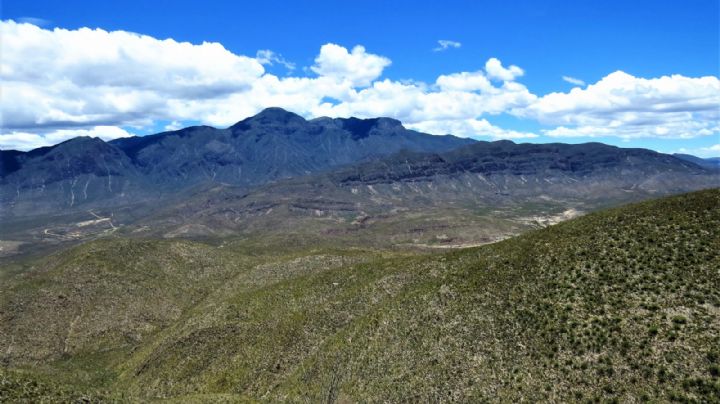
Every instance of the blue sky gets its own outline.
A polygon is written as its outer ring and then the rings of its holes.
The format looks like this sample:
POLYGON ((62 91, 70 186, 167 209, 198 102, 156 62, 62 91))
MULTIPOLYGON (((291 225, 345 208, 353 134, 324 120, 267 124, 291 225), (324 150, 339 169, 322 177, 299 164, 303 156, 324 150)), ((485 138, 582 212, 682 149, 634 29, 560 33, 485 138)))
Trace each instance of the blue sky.
MULTIPOLYGON (((271 1, 255 2, 125 1, 121 2, 57 1, 4 1, 2 12, 3 21, 30 22, 48 31, 56 27, 71 31, 85 27, 137 33, 161 40, 168 38, 197 45, 207 42, 218 42, 231 54, 256 58, 258 50, 271 50, 273 55, 296 66, 291 70, 276 59, 274 64, 263 63, 263 73, 281 79, 320 76, 317 59, 322 45, 337 44, 349 52, 358 44, 365 48, 357 63, 368 63, 366 55, 382 56, 389 61, 366 83, 355 82, 353 89, 358 92, 378 81, 437 85, 439 76, 468 72, 493 77, 485 68, 487 60, 497 58, 505 69, 517 65, 523 72, 509 81, 520 83, 530 95, 503 108, 478 108, 463 115, 459 111, 453 123, 440 116, 428 123, 416 117, 421 113, 364 107, 357 103, 332 113, 355 112, 361 116, 375 110, 416 121, 417 129, 461 128, 461 120, 482 120, 506 131, 537 134, 537 138, 507 135, 517 141, 548 142, 599 141, 629 147, 646 147, 669 153, 683 149, 701 155, 720 155, 715 82, 719 72, 719 2, 697 0, 675 1, 516 1, 454 1, 432 2, 410 1, 271 1), (606 81, 605 90, 586 94, 594 100, 615 92, 613 85, 649 92, 627 96, 634 104, 611 111, 618 116, 629 109, 636 112, 636 116, 607 120, 621 126, 622 136, 603 135, 602 108, 581 120, 572 118, 591 108, 586 99, 567 97, 559 102, 580 104, 558 111, 549 103, 524 110, 535 99, 554 92, 568 94, 575 85, 563 80, 563 75, 581 80, 580 91, 602 80, 618 70, 628 75, 606 81), (634 130, 642 120, 662 127, 665 114, 644 115, 677 98, 679 94, 688 99, 666 110, 684 110, 694 125, 682 125, 678 114, 656 136, 634 130), (694 79, 711 76, 715 81, 671 81, 640 82, 673 75, 694 79), (439 40, 452 41, 459 44, 437 52, 439 40), (696 113, 699 102, 705 106, 703 113, 696 113), (579 130, 551 132, 560 127, 579 130), (647 102, 657 91, 664 94, 647 102), (715 104, 714 113, 707 103, 715 104)), ((215 123, 207 106, 193 108, 208 115, 172 117, 169 112, 155 114, 150 120, 122 117, 106 118, 107 122, 71 119, 75 124, 65 127, 58 123, 51 128, 65 130, 65 135, 103 122, 137 135, 160 130, 174 121, 175 126, 196 122, 215 123)), ((3 128, 3 134, 35 134, 51 140, 50 126, 19 124, 16 129, 3 128)), ((482 134, 486 124, 472 124, 481 139, 502 137, 500 130, 492 136, 482 134)), ((311 105, 299 113, 310 117, 324 109, 311 105)), ((453 98, 483 102, 495 102, 488 97, 453 98)), ((39 112, 27 112, 38 122, 46 122, 39 112)), ((260 105, 236 110, 239 115, 260 105)), ((495 88, 503 87, 503 82, 493 81, 495 88)))

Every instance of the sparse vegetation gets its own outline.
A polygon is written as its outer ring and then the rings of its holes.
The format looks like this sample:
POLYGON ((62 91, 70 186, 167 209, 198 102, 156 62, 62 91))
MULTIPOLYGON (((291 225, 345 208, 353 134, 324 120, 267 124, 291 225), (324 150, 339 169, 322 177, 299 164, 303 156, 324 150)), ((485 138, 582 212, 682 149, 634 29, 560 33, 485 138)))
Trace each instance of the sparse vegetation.
POLYGON ((614 402, 653 401, 720 402, 720 189, 678 196, 596 213, 486 246, 438 254, 297 245, 258 246, 253 240, 227 239, 210 245, 191 241, 107 239, 91 242, 41 260, 27 261, 22 271, 14 267, 0 296, 0 355, 3 365, 1 401, 72 401, 85 391, 94 401, 171 399, 180 402, 285 401, 335 402, 398 401, 551 401, 614 402))

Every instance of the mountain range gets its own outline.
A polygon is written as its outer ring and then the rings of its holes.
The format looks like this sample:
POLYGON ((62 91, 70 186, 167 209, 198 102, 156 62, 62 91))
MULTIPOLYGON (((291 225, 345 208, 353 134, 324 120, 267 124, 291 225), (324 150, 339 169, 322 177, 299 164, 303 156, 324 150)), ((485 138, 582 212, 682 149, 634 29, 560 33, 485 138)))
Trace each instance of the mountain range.
POLYGON ((447 151, 473 141, 451 136, 432 136, 405 129, 399 121, 387 118, 361 120, 356 118, 342 119, 322 118, 308 121, 293 113, 277 108, 268 108, 257 115, 241 121, 226 129, 198 126, 141 137, 122 138, 107 142, 94 138, 75 138, 54 146, 41 148, 28 152, 2 151, 0 171, 0 199, 4 207, 3 216, 51 211, 125 204, 163 194, 177 193, 199 184, 215 182, 247 187, 278 179, 321 171, 334 167, 369 160, 403 150, 430 152, 447 151))
POLYGON ((720 170, 704 159, 601 144, 517 144, 507 140, 491 142, 425 134, 405 129, 400 122, 390 119, 309 119, 273 107, 223 130, 204 126, 107 142, 83 137, 26 152, 0 151, 0 402, 355 402, 442 401, 623 402, 656 401, 711 402, 720 396, 720 299, 717 268, 720 261, 720 170))
POLYGON ((588 211, 647 198, 720 186, 720 172, 705 160, 638 149, 619 148, 598 143, 576 144, 518 144, 508 141, 485 142, 451 136, 435 136, 406 129, 399 121, 388 118, 361 119, 321 118, 310 120, 279 108, 269 108, 224 130, 202 125, 148 136, 117 139, 109 142, 83 137, 26 152, 0 150, 0 225, 4 226, 0 256, 15 253, 22 244, 27 251, 42 245, 73 242, 108 233, 171 237, 177 236, 200 237, 248 233, 266 233, 284 223, 286 232, 347 234, 349 238, 368 225, 381 224, 394 228, 386 233, 394 242, 426 244, 435 240, 471 244, 517 233, 530 222, 552 222, 588 211), (463 236, 479 217, 496 225, 493 234, 463 236), (427 229, 445 225, 447 232, 427 233, 427 229), (456 228, 448 225, 448 217, 458 218, 456 228), (415 220, 445 223, 412 225, 415 220))

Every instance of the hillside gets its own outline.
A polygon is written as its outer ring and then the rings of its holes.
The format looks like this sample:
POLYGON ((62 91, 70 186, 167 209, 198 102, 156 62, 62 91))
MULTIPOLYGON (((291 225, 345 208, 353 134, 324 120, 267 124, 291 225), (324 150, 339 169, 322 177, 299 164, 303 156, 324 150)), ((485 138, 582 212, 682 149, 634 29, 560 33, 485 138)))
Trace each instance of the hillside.
POLYGON ((636 204, 591 214, 490 245, 443 254, 415 255, 399 252, 285 245, 262 247, 249 239, 229 239, 215 246, 188 241, 116 240, 95 241, 52 256, 3 269, 4 285, 0 298, 0 358, 12 375, 0 391, 0 399, 11 400, 20 393, 15 380, 35 377, 65 386, 69 390, 133 400, 167 397, 182 402, 265 400, 348 402, 363 401, 526 401, 637 400, 713 402, 720 398, 720 233, 720 190, 714 189, 636 204), (43 329, 28 325, 43 319, 43 329), (142 303, 149 296, 160 305, 142 303))

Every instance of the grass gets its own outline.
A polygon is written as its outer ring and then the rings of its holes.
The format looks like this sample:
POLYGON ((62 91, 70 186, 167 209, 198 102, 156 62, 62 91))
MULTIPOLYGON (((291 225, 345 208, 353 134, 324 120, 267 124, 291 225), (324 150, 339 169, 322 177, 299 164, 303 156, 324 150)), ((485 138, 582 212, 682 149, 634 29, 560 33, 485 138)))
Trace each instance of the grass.
MULTIPOLYGON (((710 190, 599 212, 487 246, 437 254, 276 244, 262 248, 251 240, 234 239, 213 245, 181 240, 109 240, 92 242, 37 262, 11 278, 0 299, 0 351, 6 368, 5 373, 53 381, 43 391, 61 387, 100 395, 99 400, 145 400, 170 399, 178 402, 293 401, 353 402, 378 401, 664 401, 715 402, 720 400, 720 231, 720 190, 710 190), (58 304, 57 295, 66 294, 66 303, 58 304)), ((9 399, 21 397, 23 389, 13 386, 2 391, 9 399)))

